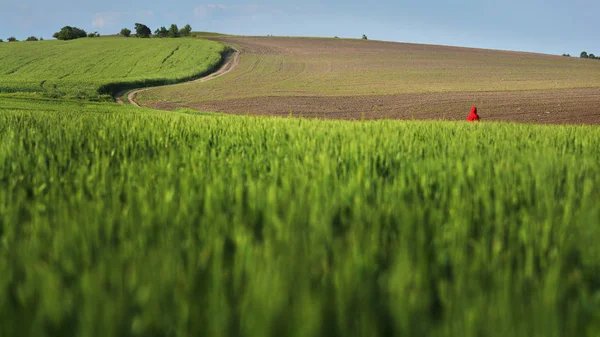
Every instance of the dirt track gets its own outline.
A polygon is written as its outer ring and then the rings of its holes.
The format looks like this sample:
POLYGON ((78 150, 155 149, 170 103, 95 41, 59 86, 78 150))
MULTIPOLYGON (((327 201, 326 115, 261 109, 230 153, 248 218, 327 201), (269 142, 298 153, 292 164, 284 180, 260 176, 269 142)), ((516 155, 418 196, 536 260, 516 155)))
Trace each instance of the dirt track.
MULTIPOLYGON (((194 101, 161 99, 144 101, 143 105, 166 110, 185 107, 199 110, 238 114, 284 116, 292 115, 310 118, 354 119, 435 119, 462 120, 466 117, 472 104, 478 106, 482 120, 561 124, 565 123, 580 124, 600 124, 600 88, 590 88, 538 90, 460 92, 405 93, 386 95, 319 95, 300 93, 296 95, 292 93, 274 95, 263 92, 254 97, 226 98, 204 98, 194 101)), ((460 48, 376 42, 366 44, 359 41, 348 41, 334 46, 331 39, 227 38, 220 41, 241 46, 243 54, 266 55, 315 55, 336 53, 347 54, 372 54, 396 53, 404 55, 408 53, 429 54, 438 49, 446 55, 454 55, 458 58, 479 57, 501 57, 559 62, 564 62, 559 57, 548 55, 460 48)), ((252 76, 252 72, 246 72, 240 75, 240 70, 232 72, 231 76, 252 76)), ((569 60, 576 63, 580 60, 569 60)), ((185 89, 190 91, 191 86, 185 89)))
MULTIPOLYGON (((227 54, 221 66, 217 71, 205 76, 189 82, 188 83, 206 82, 227 74, 232 71, 238 66, 240 59, 240 52, 234 47, 230 47, 234 51, 227 54)), ((166 86, 160 86, 156 87, 146 88, 134 90, 127 94, 127 98, 130 103, 135 106, 140 107, 140 106, 136 100, 136 96, 140 93, 151 89, 164 87, 166 86)), ((121 97, 128 91, 123 91, 114 96, 117 103, 121 104, 125 104, 121 97)))

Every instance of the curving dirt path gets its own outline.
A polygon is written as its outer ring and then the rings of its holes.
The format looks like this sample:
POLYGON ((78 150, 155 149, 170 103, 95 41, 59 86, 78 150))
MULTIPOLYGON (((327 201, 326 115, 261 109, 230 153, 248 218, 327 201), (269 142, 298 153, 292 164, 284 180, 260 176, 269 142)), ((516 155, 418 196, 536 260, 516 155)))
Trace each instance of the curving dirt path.
MULTIPOLYGON (((240 59, 240 51, 236 48, 232 46, 226 46, 234 51, 227 54, 223 63, 219 69, 215 72, 203 77, 190 81, 184 83, 206 82, 222 76, 227 74, 235 69, 239 65, 240 59)), ((168 85, 151 87, 144 88, 131 91, 127 94, 127 98, 130 103, 135 106, 140 107, 140 106, 135 99, 138 93, 146 91, 151 89, 165 87, 182 83, 177 83, 168 85)), ((128 90, 118 92, 115 96, 115 99, 118 104, 126 104, 121 98, 130 90, 128 90)))

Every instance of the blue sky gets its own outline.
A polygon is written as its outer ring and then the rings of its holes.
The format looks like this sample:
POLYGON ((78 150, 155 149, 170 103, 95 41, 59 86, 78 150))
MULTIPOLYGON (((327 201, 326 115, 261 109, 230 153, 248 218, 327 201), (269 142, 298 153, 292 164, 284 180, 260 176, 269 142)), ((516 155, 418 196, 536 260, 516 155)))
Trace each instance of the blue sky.
POLYGON ((193 0, 161 1, 157 2, 136 0, 125 1, 109 0, 96 1, 36 0, 0 0, 0 38, 5 39, 12 35, 21 40, 31 35, 49 38, 65 24, 104 34, 116 33, 123 27, 133 28, 135 22, 145 23, 153 30, 159 26, 191 24, 195 31, 212 31, 245 35, 324 36, 359 37, 364 33, 371 39, 538 52, 554 54, 569 53, 576 56, 583 50, 600 55, 600 40, 598 14, 600 10, 600 0, 504 0, 406 1, 308 0, 272 1, 250 0, 211 0, 207 2, 193 0))

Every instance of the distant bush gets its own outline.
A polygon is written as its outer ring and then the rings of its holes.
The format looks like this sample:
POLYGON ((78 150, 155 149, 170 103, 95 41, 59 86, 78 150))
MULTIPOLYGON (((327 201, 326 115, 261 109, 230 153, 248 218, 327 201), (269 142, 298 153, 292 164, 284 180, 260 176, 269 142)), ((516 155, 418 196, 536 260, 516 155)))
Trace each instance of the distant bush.
POLYGON ((25 41, 39 41, 39 40, 38 38, 34 36, 32 36, 28 37, 25 41))
POLYGON ((9 42, 14 42, 19 41, 14 37, 10 37, 6 40, 9 42))
POLYGON ((0 43, 4 42, 1 38, 0 40, 0 43))
POLYGON ((131 33, 131 30, 127 28, 123 28, 120 32, 119 35, 126 37, 130 37, 131 33))
POLYGON ((569 54, 562 54, 562 56, 567 57, 571 57, 571 55, 569 54))
POLYGON ((367 36, 364 34, 362 36, 363 41, 364 40, 368 40, 367 36))
POLYGON ((169 31, 166 29, 167 28, 163 26, 157 29, 156 29, 155 33, 154 33, 156 37, 163 38, 168 37, 168 35, 169 31))
POLYGON ((179 33, 179 29, 177 25, 176 24, 172 24, 169 29, 168 32, 168 37, 172 38, 176 38, 180 36, 179 33))
POLYGON ((179 35, 183 37, 187 37, 191 35, 192 27, 188 24, 179 30, 179 35))
POLYGON ((593 59, 600 60, 600 57, 595 56, 593 53, 588 54, 586 51, 584 51, 580 53, 580 58, 589 59, 593 59))
POLYGON ((191 35, 192 27, 188 24, 179 30, 178 26, 176 24, 172 24, 169 29, 163 26, 155 30, 154 36, 160 38, 171 38, 186 37, 191 35))
POLYGON ((94 33, 90 33, 86 36, 89 38, 93 38, 100 37, 100 34, 97 32, 92 32, 94 33))
POLYGON ((39 41, 44 41, 44 39, 45 38, 41 37, 40 36, 39 41))
POLYGON ((150 37, 151 33, 152 33, 149 27, 143 24, 137 23, 135 25, 136 37, 141 38, 146 38, 150 37))
POLYGON ((61 31, 54 33, 53 37, 59 40, 72 40, 80 38, 83 38, 87 36, 87 33, 83 30, 76 27, 66 26, 59 30, 61 31))

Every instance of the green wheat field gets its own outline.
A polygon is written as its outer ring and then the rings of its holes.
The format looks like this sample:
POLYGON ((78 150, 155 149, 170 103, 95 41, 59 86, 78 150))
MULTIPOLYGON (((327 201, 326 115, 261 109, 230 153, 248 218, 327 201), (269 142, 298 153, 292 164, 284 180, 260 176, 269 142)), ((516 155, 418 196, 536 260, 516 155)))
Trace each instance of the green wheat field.
POLYGON ((226 50, 223 45, 212 41, 196 39, 144 39, 102 38, 100 39, 85 39, 69 41, 43 41, 32 43, 5 43, 0 46, 0 93, 11 93, 26 92, 41 93, 51 97, 72 97, 100 100, 110 99, 109 95, 115 94, 118 90, 148 86, 175 83, 201 76, 217 67, 221 60, 221 54, 226 50))

